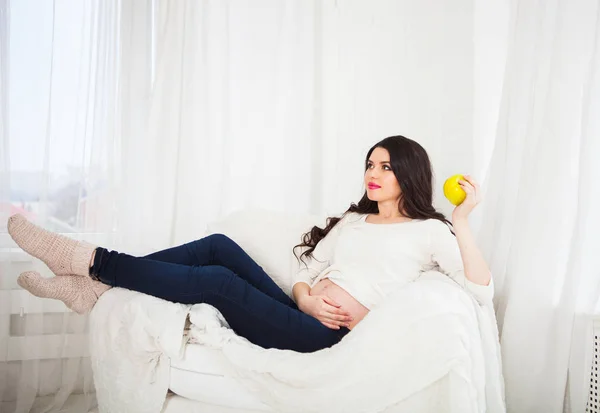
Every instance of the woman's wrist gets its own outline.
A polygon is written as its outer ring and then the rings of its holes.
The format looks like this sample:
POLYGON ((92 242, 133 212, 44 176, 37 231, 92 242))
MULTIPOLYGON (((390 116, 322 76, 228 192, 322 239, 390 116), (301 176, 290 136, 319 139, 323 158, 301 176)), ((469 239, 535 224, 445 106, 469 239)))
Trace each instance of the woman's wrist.
POLYGON ((306 297, 310 296, 310 287, 307 283, 303 282, 298 282, 293 286, 292 293, 294 300, 298 306, 299 309, 306 297))
POLYGON ((468 217, 460 215, 457 216, 453 215, 452 223, 453 227, 460 227, 467 226, 468 228, 469 224, 468 217))
POLYGON ((306 303, 306 299, 311 296, 310 295, 309 293, 304 293, 300 295, 299 295, 296 302, 298 306, 298 307, 301 311, 305 306, 303 305, 306 303))
POLYGON ((476 284, 487 286, 490 281, 490 271, 481 252, 477 246, 474 235, 471 230, 467 217, 460 217, 453 221, 453 227, 460 250, 464 268, 465 277, 470 281, 476 284))

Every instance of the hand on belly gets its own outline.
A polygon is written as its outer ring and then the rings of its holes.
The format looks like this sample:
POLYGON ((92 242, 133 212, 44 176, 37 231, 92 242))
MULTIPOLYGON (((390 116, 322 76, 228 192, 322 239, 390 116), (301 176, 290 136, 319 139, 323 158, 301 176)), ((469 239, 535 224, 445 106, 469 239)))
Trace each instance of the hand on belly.
POLYGON ((353 318, 348 327, 351 330, 368 314, 369 310, 361 304, 351 295, 345 290, 328 279, 323 279, 316 284, 310 291, 310 295, 325 295, 341 305, 341 309, 349 312, 353 318))

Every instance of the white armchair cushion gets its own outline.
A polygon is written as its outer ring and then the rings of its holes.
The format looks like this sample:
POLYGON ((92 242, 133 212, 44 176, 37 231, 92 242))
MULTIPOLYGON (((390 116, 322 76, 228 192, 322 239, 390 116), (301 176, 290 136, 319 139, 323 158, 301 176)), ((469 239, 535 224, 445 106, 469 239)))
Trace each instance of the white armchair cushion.
MULTIPOLYGON (((303 264, 299 264, 292 252, 293 247, 301 242, 302 235, 315 225, 324 226, 325 218, 307 214, 277 212, 254 208, 234 212, 220 220, 213 222, 208 225, 207 235, 218 233, 225 234, 241 246, 290 297, 293 276, 303 264)), ((305 249, 297 249, 298 256, 305 249)))

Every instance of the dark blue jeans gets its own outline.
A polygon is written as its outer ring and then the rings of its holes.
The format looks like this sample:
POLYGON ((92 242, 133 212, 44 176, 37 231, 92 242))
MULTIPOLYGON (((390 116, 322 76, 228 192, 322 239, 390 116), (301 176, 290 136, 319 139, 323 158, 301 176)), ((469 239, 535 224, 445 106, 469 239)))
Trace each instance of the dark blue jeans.
POLYGON ((90 273, 93 277, 108 285, 126 288, 174 302, 186 304, 207 303, 219 309, 233 330, 253 343, 262 347, 294 350, 300 352, 313 352, 336 344, 349 330, 343 327, 339 331, 328 328, 315 318, 300 311, 294 301, 288 297, 253 259, 235 242, 223 234, 215 234, 186 244, 154 253, 143 257, 135 257, 98 247, 90 273))

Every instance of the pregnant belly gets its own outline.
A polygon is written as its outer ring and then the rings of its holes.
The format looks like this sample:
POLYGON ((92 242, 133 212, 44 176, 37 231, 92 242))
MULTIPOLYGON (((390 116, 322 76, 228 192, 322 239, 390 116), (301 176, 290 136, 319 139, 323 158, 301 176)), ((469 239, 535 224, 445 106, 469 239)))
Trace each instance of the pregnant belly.
POLYGON ((313 286, 310 292, 310 295, 325 295, 341 305, 341 309, 349 312, 353 319, 348 328, 351 330, 368 314, 369 310, 361 304, 351 295, 345 290, 328 279, 323 279, 313 286))

